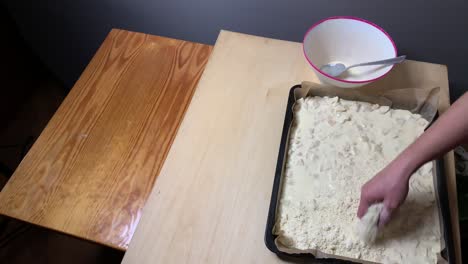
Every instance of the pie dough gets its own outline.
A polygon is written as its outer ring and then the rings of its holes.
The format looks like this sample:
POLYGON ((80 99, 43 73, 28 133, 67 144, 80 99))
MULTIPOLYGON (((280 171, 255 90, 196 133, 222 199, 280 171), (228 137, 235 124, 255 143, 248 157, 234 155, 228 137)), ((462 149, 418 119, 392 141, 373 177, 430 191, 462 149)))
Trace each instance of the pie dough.
POLYGON ((388 263, 436 263, 438 254, 441 250, 441 239, 438 209, 435 198, 432 170, 432 163, 426 164, 411 177, 408 196, 406 200, 395 214, 390 222, 376 237, 375 243, 369 244, 362 241, 359 237, 359 220, 356 215, 359 199, 361 186, 382 169, 423 132, 429 122, 418 115, 405 110, 391 109, 387 106, 382 106, 361 102, 342 100, 336 97, 309 97, 297 100, 294 111, 294 123, 291 128, 286 162, 282 180, 282 186, 275 228, 279 241, 288 248, 303 250, 318 250, 325 253, 370 261, 388 263))

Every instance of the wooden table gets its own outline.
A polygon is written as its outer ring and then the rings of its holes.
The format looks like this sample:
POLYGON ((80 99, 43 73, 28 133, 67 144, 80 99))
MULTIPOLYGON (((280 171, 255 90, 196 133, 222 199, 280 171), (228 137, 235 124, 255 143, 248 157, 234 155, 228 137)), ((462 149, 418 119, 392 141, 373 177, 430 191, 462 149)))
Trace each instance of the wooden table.
MULTIPOLYGON (((134 237, 122 263, 148 264, 157 263, 278 263, 283 262, 265 248, 263 239, 288 94, 290 87, 305 80, 319 82, 303 57, 301 44, 222 31, 219 36, 214 49, 158 179, 145 207, 134 237)), ((447 71, 446 66, 412 61, 407 61, 382 80, 363 89, 382 89, 441 86, 442 90, 441 111, 445 110, 449 104, 447 71)), ((446 173, 450 180, 450 191, 456 194, 452 163, 446 173)), ((456 208, 456 196, 451 205, 456 208)), ((447 157, 453 161, 453 154, 447 157)), ((458 232, 458 224, 453 228, 458 232)))
POLYGON ((127 247, 141 216, 141 211, 160 171, 211 51, 212 47, 195 43, 119 30, 112 30, 73 88, 0 194, 0 213, 24 221, 123 250, 127 247))

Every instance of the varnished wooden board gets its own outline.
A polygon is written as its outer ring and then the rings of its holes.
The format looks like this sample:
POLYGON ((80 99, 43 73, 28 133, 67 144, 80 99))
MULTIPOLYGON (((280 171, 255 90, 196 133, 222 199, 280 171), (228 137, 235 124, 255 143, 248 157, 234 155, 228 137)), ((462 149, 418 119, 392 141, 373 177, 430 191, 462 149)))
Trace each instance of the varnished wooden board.
POLYGON ((172 39, 119 30, 112 30, 73 88, 0 194, 0 213, 21 220, 120 249, 126 249, 140 218, 142 208, 158 175, 211 51, 210 46, 172 39))
MULTIPOLYGON (((318 81, 303 57, 301 44, 223 31, 219 36, 212 54, 160 174, 156 184, 143 211, 143 215, 134 237, 122 263, 148 264, 159 263, 278 263, 283 262, 265 247, 263 239, 288 94, 290 87, 305 80, 318 81)), ((440 86, 443 92, 441 106, 445 109, 448 105, 448 84, 446 66, 408 61, 374 86, 383 89, 435 86, 440 86)))

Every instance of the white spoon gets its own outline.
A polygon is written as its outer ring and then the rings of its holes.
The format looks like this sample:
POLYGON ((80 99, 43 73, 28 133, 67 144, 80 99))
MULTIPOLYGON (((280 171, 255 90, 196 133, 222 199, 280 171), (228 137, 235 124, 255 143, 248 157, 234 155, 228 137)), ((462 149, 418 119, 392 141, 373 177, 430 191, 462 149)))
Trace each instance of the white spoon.
POLYGON ((347 67, 344 64, 340 63, 331 63, 323 65, 320 69, 324 72, 331 76, 335 77, 339 76, 351 68, 356 67, 362 66, 379 65, 388 65, 400 63, 404 61, 406 57, 405 55, 397 57, 394 58, 376 61, 357 64, 352 65, 347 67))

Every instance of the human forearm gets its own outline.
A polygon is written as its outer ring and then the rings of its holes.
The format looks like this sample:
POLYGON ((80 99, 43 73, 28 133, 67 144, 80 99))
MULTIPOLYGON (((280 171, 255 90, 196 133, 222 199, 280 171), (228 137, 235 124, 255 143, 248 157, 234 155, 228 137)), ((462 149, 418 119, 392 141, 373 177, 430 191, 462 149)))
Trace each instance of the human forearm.
POLYGON ((371 204, 382 202, 384 205, 379 217, 379 225, 385 225, 390 219, 393 211, 399 207, 405 200, 409 190, 408 181, 415 170, 425 163, 445 153, 457 145, 464 143, 468 143, 468 92, 458 100, 425 132, 412 144, 407 148, 395 159, 369 181, 365 183, 361 189, 361 197, 357 214, 360 218, 364 215, 371 204))
POLYGON ((464 143, 468 143, 468 93, 466 93, 461 97, 423 134, 412 144, 398 156, 396 161, 404 166, 408 171, 408 177, 423 164, 444 154, 458 145, 464 143))

